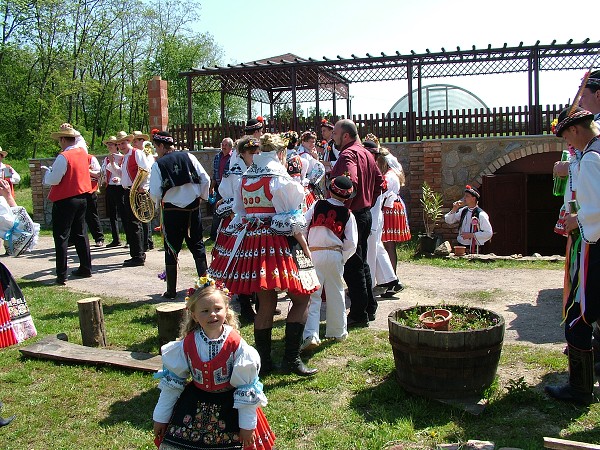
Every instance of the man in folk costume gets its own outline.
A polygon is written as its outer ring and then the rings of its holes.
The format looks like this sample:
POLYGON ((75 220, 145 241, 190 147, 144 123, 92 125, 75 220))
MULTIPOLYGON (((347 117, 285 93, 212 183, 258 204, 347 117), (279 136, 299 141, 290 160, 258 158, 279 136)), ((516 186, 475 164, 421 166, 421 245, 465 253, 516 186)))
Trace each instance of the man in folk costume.
MULTIPOLYGON (((150 136, 139 131, 133 131, 130 136, 131 138, 131 145, 134 149, 141 150, 148 160, 148 163, 150 167, 155 163, 155 157, 153 152, 148 151, 148 148, 145 148, 144 144, 150 141, 150 136)), ((154 244, 152 238, 153 227, 152 220, 146 223, 142 223, 142 230, 143 234, 142 241, 145 252, 154 249, 154 244)))
POLYGON ((382 190, 384 179, 371 153, 362 146, 355 123, 348 119, 342 119, 335 123, 333 134, 336 146, 340 151, 339 157, 330 174, 331 179, 348 173, 357 194, 354 198, 348 200, 345 204, 352 212, 357 222, 358 234, 357 248, 355 254, 349 258, 344 267, 344 279, 348 287, 348 293, 351 301, 351 305, 347 320, 347 327, 368 326, 369 321, 374 321, 377 304, 372 291, 372 283, 369 266, 367 260, 367 241, 371 230, 372 218, 370 210, 382 190))
POLYGON ((153 141, 159 157, 152 167, 150 180, 150 195, 158 206, 162 201, 162 230, 164 242, 167 290, 162 296, 173 300, 177 293, 176 285, 177 279, 177 259, 184 240, 194 259, 198 276, 202 277, 206 274, 207 264, 204 243, 203 245, 200 205, 201 200, 206 200, 209 194, 210 178, 195 156, 188 152, 176 151, 173 147, 174 142, 172 136, 167 132, 161 131, 153 135, 153 141))
POLYGON ((108 139, 102 142, 107 146, 109 153, 104 160, 101 168, 103 184, 107 187, 105 188, 106 209, 110 220, 112 239, 110 243, 105 246, 109 248, 121 246, 117 216, 118 216, 124 225, 124 190, 121 184, 121 177, 117 173, 113 172, 115 162, 119 167, 122 163, 123 157, 119 152, 116 143, 116 137, 111 135, 108 139))
POLYGON ((94 239, 96 247, 104 247, 104 236, 98 212, 97 203, 99 187, 99 183, 101 175, 101 167, 96 157, 92 155, 88 154, 89 171, 92 189, 88 198, 88 203, 86 209, 86 223, 91 234, 94 239))
MULTIPOLYGON (((129 199, 130 190, 137 175, 139 169, 150 171, 151 165, 149 160, 143 151, 132 147, 130 143, 132 136, 123 131, 119 131, 116 136, 118 149, 124 154, 123 160, 120 166, 115 163, 111 165, 111 172, 114 168, 114 173, 121 177, 121 184, 125 191, 125 226, 129 248, 131 258, 123 262, 123 266, 143 266, 145 263, 146 255, 144 249, 142 223, 133 213, 129 199)), ((149 178, 138 188, 148 190, 149 182, 149 178)))
POLYGON ((257 139, 261 137, 264 132, 264 118, 261 116, 259 116, 255 119, 249 119, 246 124, 244 131, 246 135, 251 136, 257 139))
POLYGON ((325 168, 326 176, 330 173, 339 155, 339 151, 336 147, 333 138, 333 133, 334 125, 326 119, 321 119, 321 133, 323 138, 326 142, 326 145, 324 149, 324 154, 322 162, 325 168))
POLYGON ((474 254, 479 254, 479 248, 493 236, 493 230, 487 213, 478 206, 478 201, 480 198, 480 193, 473 187, 466 185, 464 192, 465 194, 463 199, 453 202, 452 209, 444 216, 445 222, 451 225, 459 223, 457 241, 466 247, 469 253, 474 254))
POLYGON ((12 196, 14 197, 14 185, 19 184, 21 180, 21 178, 17 171, 9 165, 4 163, 4 159, 9 153, 0 147, 0 178, 2 178, 9 182, 10 187, 12 196))
POLYGON ((561 137, 570 145, 584 152, 580 162, 576 193, 576 206, 565 219, 565 230, 570 233, 573 244, 570 252, 569 271, 570 290, 564 309, 565 335, 568 346, 569 370, 569 380, 567 384, 558 386, 546 386, 545 390, 552 398, 587 405, 594 401, 593 391, 594 381, 594 357, 592 349, 592 325, 600 316, 600 248, 598 244, 600 237, 600 198, 598 194, 600 187, 600 130, 593 120, 595 116, 590 112, 579 107, 568 107, 560 113, 555 130, 556 137, 561 137))
POLYGON ((87 151, 74 145, 77 137, 76 132, 71 125, 66 123, 61 125, 60 131, 50 134, 52 138, 58 141, 61 151, 50 168, 42 167, 46 172, 44 178, 44 184, 51 186, 48 199, 53 202, 52 213, 53 234, 56 254, 56 284, 65 285, 67 277, 67 253, 69 238, 73 242, 80 261, 80 267, 70 273, 75 277, 91 277, 91 260, 88 236, 85 227, 85 217, 87 200, 90 195, 91 184, 87 151))

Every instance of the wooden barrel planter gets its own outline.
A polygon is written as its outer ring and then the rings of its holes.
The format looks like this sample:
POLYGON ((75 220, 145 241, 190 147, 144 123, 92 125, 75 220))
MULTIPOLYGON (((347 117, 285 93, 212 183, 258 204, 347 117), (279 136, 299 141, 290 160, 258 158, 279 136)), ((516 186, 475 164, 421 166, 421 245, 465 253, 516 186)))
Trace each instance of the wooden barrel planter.
POLYGON ((478 308, 445 305, 456 316, 466 309, 484 314, 494 324, 485 328, 463 331, 436 331, 431 329, 410 327, 397 322, 412 313, 419 315, 435 307, 432 306, 418 306, 396 310, 388 315, 389 337, 393 350, 397 380, 404 389, 412 393, 432 398, 462 398, 479 395, 493 383, 499 362, 503 340, 505 323, 503 317, 491 311, 478 308))

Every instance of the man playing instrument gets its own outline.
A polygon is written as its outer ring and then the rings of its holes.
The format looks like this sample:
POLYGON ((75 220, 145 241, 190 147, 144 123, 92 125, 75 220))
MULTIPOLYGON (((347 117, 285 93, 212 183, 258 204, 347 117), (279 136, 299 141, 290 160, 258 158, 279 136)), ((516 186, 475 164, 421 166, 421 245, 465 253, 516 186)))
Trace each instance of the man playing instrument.
POLYGON ((151 171, 150 194, 158 206, 162 200, 163 221, 162 225, 165 253, 167 291, 162 296, 173 300, 177 293, 176 285, 177 279, 177 259, 184 240, 194 259, 198 276, 202 277, 206 274, 207 264, 205 249, 202 237, 203 232, 202 228, 200 208, 200 201, 207 199, 209 194, 210 178, 195 156, 188 152, 176 151, 173 147, 173 137, 167 132, 161 131, 153 135, 153 141, 158 154, 158 159, 153 165, 151 171))
MULTIPOLYGON (((145 143, 150 141, 150 136, 139 131, 133 131, 130 136, 131 138, 131 146, 135 149, 142 150, 148 161, 150 167, 154 164, 155 158, 152 153, 148 153, 144 147, 145 143)), ((142 223, 142 230, 143 234, 142 241, 145 252, 154 249, 154 244, 152 239, 153 225, 151 220, 146 223, 142 223)))
MULTIPOLYGON (((124 155, 122 163, 119 167, 116 161, 109 166, 116 175, 121 177, 121 184, 124 189, 126 194, 125 207, 125 215, 124 219, 127 238, 131 258, 123 262, 123 266, 144 266, 146 257, 143 242, 143 238, 142 223, 133 212, 131 202, 128 201, 129 193, 132 187, 140 169, 150 171, 151 165, 149 160, 142 150, 136 149, 131 146, 131 142, 132 136, 127 134, 125 131, 119 131, 116 136, 116 143, 118 148, 124 155)), ((149 175, 138 189, 147 191, 149 186, 149 175)))
POLYGON ((103 183, 106 187, 105 192, 106 208, 110 221, 112 237, 112 242, 105 246, 109 248, 121 246, 117 217, 119 217, 124 227, 124 190, 121 184, 121 180, 120 175, 113 173, 114 167, 114 163, 119 166, 122 164, 123 156, 119 152, 117 148, 115 136, 111 136, 103 142, 107 147, 109 154, 105 158, 101 169, 103 183), (110 167, 113 167, 112 171, 110 167))

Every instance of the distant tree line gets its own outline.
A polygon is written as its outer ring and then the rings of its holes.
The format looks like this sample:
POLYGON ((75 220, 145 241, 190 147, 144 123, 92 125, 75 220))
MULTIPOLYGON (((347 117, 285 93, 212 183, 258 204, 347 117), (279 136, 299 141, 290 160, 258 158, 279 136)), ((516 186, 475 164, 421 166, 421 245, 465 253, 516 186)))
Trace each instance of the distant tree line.
MULTIPOLYGON (((120 130, 148 130, 147 81, 158 74, 169 83, 169 118, 172 125, 185 123, 187 115, 186 79, 177 74, 190 68, 221 63, 222 52, 210 34, 192 31, 192 26, 200 14, 200 3, 191 0, 0 0, 0 91, 3 107, 0 116, 0 145, 16 158, 49 156, 58 150, 48 137, 62 122, 69 122, 82 132, 92 151, 102 149, 102 139, 120 130)), ((194 96, 194 119, 203 122, 218 122, 220 118, 220 97, 219 92, 194 96)), ((245 118, 245 101, 230 97, 226 102, 226 115, 231 121, 245 118)))

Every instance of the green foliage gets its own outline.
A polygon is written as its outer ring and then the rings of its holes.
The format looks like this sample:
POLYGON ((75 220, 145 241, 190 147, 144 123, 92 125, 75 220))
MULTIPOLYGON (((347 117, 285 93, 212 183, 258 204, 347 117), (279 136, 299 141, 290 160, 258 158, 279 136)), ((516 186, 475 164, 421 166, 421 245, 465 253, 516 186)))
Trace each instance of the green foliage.
POLYGON ((422 195, 420 202, 423 207, 423 218, 426 235, 432 237, 436 225, 442 214, 443 196, 439 193, 434 191, 425 180, 422 186, 422 195))

